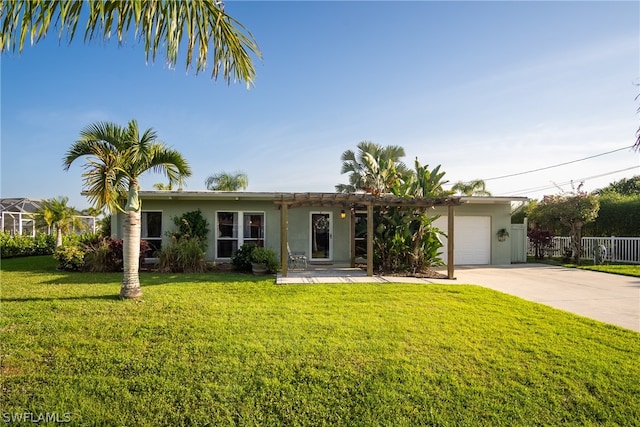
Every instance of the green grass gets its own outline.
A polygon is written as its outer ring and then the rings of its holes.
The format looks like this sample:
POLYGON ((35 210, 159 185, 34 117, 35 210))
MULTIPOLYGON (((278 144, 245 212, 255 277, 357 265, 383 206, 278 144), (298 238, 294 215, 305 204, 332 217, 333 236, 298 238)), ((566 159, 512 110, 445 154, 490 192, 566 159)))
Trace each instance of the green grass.
POLYGON ((639 334, 476 286, 395 284, 275 285, 272 280, 234 274, 142 274, 144 302, 118 301, 120 274, 74 274, 55 271, 50 257, 2 260, 1 363, 2 415, 27 412, 69 414, 73 425, 345 425, 509 425, 640 425, 640 363, 639 334))
POLYGON ((532 257, 528 257, 528 262, 535 263, 542 263, 552 265, 561 266, 569 268, 577 268, 614 274, 636 277, 640 277, 640 264, 609 263, 601 265, 594 265, 588 261, 584 260, 582 265, 578 266, 575 264, 567 263, 563 263, 560 258, 557 257, 552 259, 546 258, 542 260, 537 260, 532 257))
POLYGON ((590 270, 623 275, 635 277, 640 277, 640 265, 626 264, 609 264, 605 265, 585 265, 578 267, 581 269, 590 270))

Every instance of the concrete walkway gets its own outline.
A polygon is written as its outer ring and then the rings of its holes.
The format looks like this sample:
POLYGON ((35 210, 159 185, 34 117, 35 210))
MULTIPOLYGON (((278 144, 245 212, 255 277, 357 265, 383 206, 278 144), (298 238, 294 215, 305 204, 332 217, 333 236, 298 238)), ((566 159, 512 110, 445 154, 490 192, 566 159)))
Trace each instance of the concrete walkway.
POLYGON ((364 271, 358 269, 342 268, 330 268, 297 272, 290 272, 289 277, 284 278, 278 275, 277 280, 278 284, 295 283, 387 283, 391 282, 414 283, 475 284, 573 313, 640 332, 640 278, 629 277, 583 270, 558 267, 541 264, 518 264, 503 266, 480 266, 456 267, 456 280, 441 280, 386 276, 367 277, 364 271))

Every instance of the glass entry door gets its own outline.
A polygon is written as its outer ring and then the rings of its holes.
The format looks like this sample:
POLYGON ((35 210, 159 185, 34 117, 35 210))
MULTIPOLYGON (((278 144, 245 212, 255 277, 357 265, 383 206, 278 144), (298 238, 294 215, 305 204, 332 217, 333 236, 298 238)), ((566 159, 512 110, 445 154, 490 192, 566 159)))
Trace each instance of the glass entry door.
POLYGON ((312 212, 310 219, 310 239, 311 249, 310 247, 311 260, 332 260, 332 217, 331 213, 312 212))

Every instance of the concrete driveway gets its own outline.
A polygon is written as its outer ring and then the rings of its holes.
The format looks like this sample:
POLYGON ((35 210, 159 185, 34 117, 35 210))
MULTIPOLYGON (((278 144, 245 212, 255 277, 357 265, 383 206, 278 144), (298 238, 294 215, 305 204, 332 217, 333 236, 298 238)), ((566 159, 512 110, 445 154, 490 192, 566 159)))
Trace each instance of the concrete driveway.
POLYGON ((640 332, 640 278, 630 277, 590 271, 550 266, 542 264, 518 264, 503 266, 489 266, 455 267, 456 283, 475 284, 580 315, 640 332))

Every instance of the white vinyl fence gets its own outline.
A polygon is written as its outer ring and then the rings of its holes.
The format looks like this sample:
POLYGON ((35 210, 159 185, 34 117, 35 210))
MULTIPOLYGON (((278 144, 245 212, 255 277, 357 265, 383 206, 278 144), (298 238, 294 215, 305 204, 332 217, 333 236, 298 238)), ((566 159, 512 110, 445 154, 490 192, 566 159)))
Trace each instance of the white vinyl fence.
MULTIPOLYGON (((636 263, 640 264, 640 237, 582 237, 582 259, 594 259, 595 249, 602 244, 606 249, 606 255, 603 261, 613 262, 632 263, 636 263)), ((565 248, 571 248, 570 237, 554 237, 552 247, 547 251, 556 256, 563 256, 565 248)), ((529 249, 528 254, 532 256, 535 255, 535 250, 532 244, 529 244, 529 249)))

